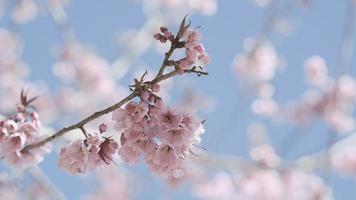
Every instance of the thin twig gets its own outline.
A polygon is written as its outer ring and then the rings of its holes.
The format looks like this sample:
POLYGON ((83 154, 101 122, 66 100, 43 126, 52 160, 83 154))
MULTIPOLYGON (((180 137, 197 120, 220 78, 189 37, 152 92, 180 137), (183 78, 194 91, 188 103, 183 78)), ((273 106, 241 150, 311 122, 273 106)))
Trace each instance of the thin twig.
POLYGON ((91 121, 111 112, 117 109, 137 96, 137 94, 133 92, 128 96, 119 102, 115 104, 100 111, 96 112, 84 119, 79 122, 64 128, 52 135, 39 142, 31 144, 23 148, 21 151, 28 151, 28 150, 42 146, 47 143, 63 135, 68 132, 79 128, 91 121))
POLYGON ((79 127, 83 134, 84 134, 85 138, 88 138, 88 136, 87 132, 84 127, 85 126, 80 126, 82 127, 79 127))

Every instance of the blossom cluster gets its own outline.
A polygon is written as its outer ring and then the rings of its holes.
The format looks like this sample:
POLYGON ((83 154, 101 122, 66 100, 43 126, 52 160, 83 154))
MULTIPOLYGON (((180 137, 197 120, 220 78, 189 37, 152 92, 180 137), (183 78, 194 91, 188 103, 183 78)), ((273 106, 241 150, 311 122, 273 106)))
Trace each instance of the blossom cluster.
POLYGON ((345 174, 356 174, 356 149, 354 145, 347 144, 335 149, 333 149, 330 154, 330 163, 332 168, 336 171, 345 174))
POLYGON ((39 114, 33 109, 29 108, 29 103, 26 98, 27 97, 22 96, 23 100, 22 104, 18 106, 16 113, 9 117, 5 119, 0 121, 0 155, 8 165, 18 167, 25 167, 34 165, 38 163, 43 160, 43 156, 45 153, 49 153, 51 149, 49 143, 43 146, 35 149, 25 150, 23 148, 28 145, 35 142, 39 141, 42 137, 40 133, 41 123, 39 118, 39 114))
POLYGON ((2 97, 0 101, 0 110, 3 112, 11 112, 17 108, 14 106, 13 99, 18 97, 18 90, 17 86, 22 83, 24 78, 28 75, 29 70, 27 64, 22 61, 21 56, 22 48, 22 44, 18 36, 14 33, 6 29, 0 29, 0 88, 2 97))
POLYGON ((123 170, 116 166, 111 165, 97 171, 96 174, 97 183, 99 183, 95 185, 95 191, 89 195, 85 195, 82 199, 87 200, 104 200, 121 199, 125 200, 128 199, 132 199, 131 192, 134 192, 130 188, 130 177, 123 170))
POLYGON ((35 18, 38 14, 38 11, 39 9, 36 1, 32 0, 20 0, 16 2, 13 11, 12 9, 12 14, 11 16, 14 21, 15 22, 19 24, 24 24, 30 21, 35 18))
POLYGON ((256 98, 252 103, 251 107, 253 112, 260 115, 264 115, 271 116, 275 115, 278 110, 278 105, 274 98, 274 86, 270 83, 274 77, 275 74, 281 62, 274 47, 267 41, 261 41, 253 39, 247 39, 244 43, 245 53, 237 55, 234 60, 233 67, 240 82, 243 89, 247 89, 250 91, 252 90, 256 96, 256 98))
POLYGON ((320 56, 312 56, 305 61, 305 70, 307 83, 312 87, 306 91, 299 102, 295 102, 292 106, 288 107, 287 106, 289 118, 296 122, 303 123, 307 122, 314 117, 319 117, 325 121, 332 129, 340 133, 346 133, 355 129, 355 121, 352 115, 354 106, 356 102, 356 82, 350 75, 343 75, 335 79, 329 76, 326 63, 320 56))
POLYGON ((202 183, 198 183, 195 187, 193 192, 197 196, 203 199, 236 199, 249 200, 253 199, 266 200, 281 200, 286 199, 297 200, 301 199, 310 200, 318 199, 327 200, 333 199, 331 190, 320 177, 312 173, 306 172, 297 168, 292 168, 280 169, 278 164, 280 157, 274 153, 273 148, 268 145, 254 147, 251 152, 252 160, 258 162, 246 169, 242 169, 239 173, 232 175, 226 173, 220 172, 210 181, 202 183))
POLYGON ((122 132, 120 137, 121 147, 119 150, 119 154, 124 161, 130 164, 137 164, 143 156, 146 164, 150 168, 152 172, 164 177, 179 176, 185 171, 184 162, 186 157, 191 153, 191 149, 193 145, 197 145, 200 141, 200 136, 204 131, 202 124, 195 116, 185 112, 181 112, 180 110, 165 106, 161 100, 156 98, 153 94, 146 99, 142 99, 139 103, 133 102, 128 103, 125 107, 115 111, 113 114, 113 120, 116 122, 115 129, 122 132))
POLYGON ((109 69, 110 65, 106 59, 96 54, 87 48, 78 43, 69 43, 61 49, 61 53, 59 57, 59 61, 54 64, 53 68, 54 74, 66 83, 72 83, 78 88, 84 91, 89 93, 95 91, 94 93, 97 94, 99 93, 106 96, 111 96, 109 95, 115 88, 115 81, 111 78, 109 69))
MULTIPOLYGON (((118 99, 125 93, 118 83, 116 79, 112 76, 110 63, 104 58, 91 49, 78 42, 67 43, 67 44, 60 48, 56 63, 53 66, 53 74, 62 81, 62 85, 54 95, 56 100, 55 102, 58 106, 58 110, 64 113, 69 114, 74 117, 82 117, 94 112, 96 107, 101 107, 105 105, 114 103, 118 99)), ((91 127, 95 128, 98 124, 96 124, 91 127)))
MULTIPOLYGON (((200 41, 201 37, 199 32, 195 29, 191 29, 187 27, 182 30, 183 41, 178 41, 177 47, 184 47, 185 51, 185 57, 177 61, 173 62, 173 66, 174 64, 180 72, 189 69, 195 65, 205 65, 209 63, 209 57, 205 50, 204 45, 200 41)), ((175 38, 173 34, 165 27, 161 27, 161 33, 154 34, 154 38, 158 40, 164 44, 167 40, 174 42, 175 38)), ((178 35, 176 38, 181 39, 178 35)))
POLYGON ((297 200, 301 199, 310 200, 318 199, 327 200, 333 199, 331 189, 327 186, 321 178, 311 173, 309 173, 299 170, 289 170, 285 172, 280 172, 270 169, 257 169, 249 172, 244 176, 231 177, 227 174, 223 173, 218 174, 213 180, 207 183, 199 185, 195 188, 195 194, 199 197, 205 199, 234 199, 249 200, 253 199, 266 200, 281 200, 286 199, 297 200))
MULTIPOLYGON (((88 136, 86 139, 78 139, 74 141, 68 145, 62 148, 59 155, 59 165, 62 169, 71 174, 77 174, 84 173, 87 171, 95 170, 112 163, 114 158, 113 157, 116 152, 118 148, 118 144, 111 138, 106 138, 97 133, 88 136)), ((102 127, 100 131, 102 134, 102 127)))
MULTIPOLYGON (((129 87, 133 93, 134 97, 139 96, 141 100, 138 104, 134 101, 129 102, 124 108, 119 108, 113 112, 113 119, 115 122, 115 129, 120 132, 120 146, 111 138, 105 138, 101 134, 107 130, 107 125, 100 125, 100 134, 86 135, 86 131, 82 125, 78 124, 76 128, 81 129, 86 138, 77 140, 62 148, 60 153, 59 166, 71 174, 83 173, 100 168, 106 164, 112 164, 116 151, 120 155, 122 160, 131 164, 136 164, 143 156, 146 163, 153 172, 164 177, 178 176, 184 173, 185 157, 191 153, 192 146, 197 145, 200 140, 200 136, 204 131, 201 122, 193 115, 187 112, 165 106, 162 100, 158 95, 160 88, 158 82, 162 79, 180 72, 184 73, 188 69, 198 74, 204 72, 198 71, 193 67, 181 69, 179 64, 183 59, 177 61, 169 59, 175 49, 184 48, 189 52, 193 51, 196 53, 187 53, 187 57, 183 58, 189 60, 190 65, 197 64, 201 60, 205 60, 207 56, 202 44, 198 41, 198 33, 194 30, 189 29, 190 24, 187 25, 184 18, 177 35, 175 37, 166 27, 161 27, 161 32, 153 36, 162 43, 169 41, 171 42, 171 48, 166 54, 163 64, 158 74, 150 81, 144 81, 147 72, 142 76, 140 80, 134 78, 135 84, 129 87), (174 70, 170 73, 164 74, 165 66, 175 66, 174 70)), ((59 72, 66 74, 79 74, 86 72, 88 67, 99 67, 102 62, 95 62, 99 59, 92 59, 91 62, 81 62, 81 57, 88 54, 79 54, 82 56, 72 56, 72 52, 70 51, 63 56, 70 59, 68 63, 58 63, 57 68, 59 72), (72 69, 76 70, 74 72, 66 73, 66 71, 72 69)), ((100 79, 101 75, 93 73, 93 79, 87 80, 95 85, 100 79)), ((105 113, 111 112, 111 109, 106 112, 105 113)), ((89 83, 83 83, 85 86, 89 83)))
POLYGON ((194 64, 200 63, 202 64, 206 64, 209 62, 209 58, 205 50, 204 46, 200 42, 200 35, 198 31, 191 29, 189 29, 185 31, 183 35, 185 40, 185 46, 184 44, 185 49, 186 57, 180 60, 178 65, 179 69, 184 70, 190 68, 194 64))

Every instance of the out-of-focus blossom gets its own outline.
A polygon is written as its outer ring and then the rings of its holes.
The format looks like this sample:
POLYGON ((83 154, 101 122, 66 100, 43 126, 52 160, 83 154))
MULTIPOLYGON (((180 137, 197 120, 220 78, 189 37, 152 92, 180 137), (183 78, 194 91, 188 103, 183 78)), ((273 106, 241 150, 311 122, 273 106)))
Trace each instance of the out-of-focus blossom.
POLYGON ((355 104, 356 98, 356 84, 355 80, 351 77, 347 75, 344 75, 336 80, 329 78, 325 84, 314 90, 307 90, 301 100, 288 107, 287 106, 289 118, 296 122, 301 123, 307 122, 316 117, 319 117, 325 120, 325 121, 331 128, 340 133, 346 133, 351 131, 355 129, 355 121, 352 116, 353 108, 355 104))
POLYGON ((329 200, 333 199, 331 189, 327 186, 321 178, 315 175, 298 170, 289 170, 285 172, 280 172, 270 169, 258 169, 250 171, 244 176, 239 176, 232 178, 225 174, 223 175, 219 174, 212 180, 210 182, 198 184, 193 192, 197 196, 204 199, 224 199, 229 200, 233 199, 250 200, 254 199, 263 200, 282 200, 286 199, 297 200, 301 199, 310 200, 318 199, 325 200, 329 200))
POLYGON ((264 144, 265 145, 260 145, 255 147, 251 149, 250 154, 251 159, 265 166, 272 167, 272 168, 275 167, 279 166, 281 160, 280 157, 276 154, 274 150, 270 145, 264 144))
POLYGON ((311 173, 305 172, 296 168, 287 168, 279 169, 279 157, 274 152, 273 148, 267 144, 253 148, 251 152, 251 158, 258 163, 256 163, 247 168, 242 168, 240 173, 230 177, 228 174, 220 173, 216 174, 215 178, 210 181, 199 183, 194 186, 193 193, 197 196, 204 199, 224 199, 229 200, 233 199, 250 200, 282 200, 286 199, 297 200, 301 199, 310 200, 320 199, 323 200, 329 200, 333 199, 331 190, 321 178, 311 173))
POLYGON ((2 97, 0 101, 0 109, 2 112, 9 113, 16 109, 16 105, 13 103, 13 99, 17 99, 20 91, 20 87, 23 87, 24 79, 28 76, 29 72, 28 66, 21 60, 22 45, 17 35, 5 29, 0 29, 0 92, 2 97))
POLYGON ((130 181, 128 176, 122 171, 118 168, 114 166, 107 166, 102 169, 101 169, 96 172, 96 176, 99 182, 100 186, 96 185, 95 186, 95 191, 91 194, 87 195, 82 199, 87 200, 110 200, 114 199, 123 200, 131 199, 130 190, 130 181))
POLYGON ((256 114, 264 116, 272 116, 278 112, 278 104, 275 100, 268 98, 262 98, 254 100, 251 106, 252 111, 256 114))
POLYGON ((38 7, 35 1, 33 0, 20 0, 18 1, 17 1, 12 13, 12 17, 14 21, 20 24, 22 24, 26 23, 36 17, 38 12, 38 7))
POLYGON ((213 199, 232 200, 237 199, 236 188, 231 176, 230 175, 223 172, 218 172, 215 176, 211 181, 194 186, 193 191, 194 195, 200 198, 205 199, 213 199))
POLYGON ((1 173, 0 176, 0 189, 1 199, 10 199, 17 200, 21 199, 20 189, 8 175, 4 173, 1 173))
POLYGON ((206 112, 212 112, 216 107, 217 102, 215 98, 209 95, 201 93, 190 88, 191 86, 189 82, 186 87, 186 88, 183 89, 183 96, 181 101, 179 104, 181 109, 188 112, 195 113, 199 111, 206 112))
POLYGON ((251 108, 253 112, 259 115, 269 116, 273 116, 277 114, 278 109, 278 103, 273 99, 274 95, 274 87, 270 82, 273 78, 280 63, 280 60, 273 46, 267 42, 260 42, 250 39, 249 39, 244 42, 244 46, 246 51, 244 54, 237 55, 234 61, 233 66, 239 81, 242 88, 247 89, 253 92, 257 96, 252 103, 251 108))
POLYGON ((108 96, 115 87, 115 82, 110 78, 111 76, 109 70, 109 63, 103 58, 95 54, 94 53, 78 44, 70 44, 65 46, 60 57, 60 61, 54 64, 54 74, 66 82, 73 83, 81 89, 89 92, 90 91, 108 96))
POLYGON ((320 86, 325 85, 329 77, 328 76, 328 71, 325 60, 321 57, 316 55, 307 59, 304 64, 305 72, 307 81, 310 85, 315 86, 320 86))
POLYGON ((254 3, 258 6, 263 7, 268 5, 272 0, 252 0, 253 2, 254 3))
POLYGON ((245 41, 245 47, 246 53, 242 54, 236 56, 233 65, 236 73, 242 86, 252 88, 256 87, 260 84, 270 81, 274 76, 280 61, 275 50, 273 46, 267 42, 262 43, 258 43, 257 41, 249 39, 245 41))
POLYGON ((290 36, 293 31, 293 27, 294 28, 290 21, 284 18, 276 18, 274 22, 273 27, 276 32, 285 36, 290 36))
POLYGON ((13 100, 18 98, 18 94, 20 93, 24 86, 31 89, 31 93, 40 94, 38 95, 42 97, 36 100, 33 104, 36 108, 39 113, 40 111, 44 123, 48 123, 52 121, 55 116, 57 111, 54 105, 54 101, 51 95, 52 95, 44 84, 39 82, 27 82, 25 81, 28 76, 30 71, 28 66, 21 60, 22 48, 22 44, 20 40, 17 35, 5 29, 0 29, 0 93, 2 97, 0 100, 0 111, 4 113, 9 113, 16 109, 16 104, 13 103, 13 100))
POLYGON ((355 173, 356 175, 356 149, 354 146, 350 145, 346 145, 332 151, 331 156, 331 166, 336 170, 341 173, 350 174, 354 175, 355 173))
POLYGON ((58 60, 54 65, 53 70, 54 74, 62 80, 64 84, 56 94, 57 100, 56 102, 59 106, 61 111, 72 114, 78 117, 82 117, 95 111, 95 108, 114 103, 125 94, 124 90, 116 82, 110 71, 110 65, 106 59, 96 54, 92 51, 78 43, 70 43, 62 48, 58 60))

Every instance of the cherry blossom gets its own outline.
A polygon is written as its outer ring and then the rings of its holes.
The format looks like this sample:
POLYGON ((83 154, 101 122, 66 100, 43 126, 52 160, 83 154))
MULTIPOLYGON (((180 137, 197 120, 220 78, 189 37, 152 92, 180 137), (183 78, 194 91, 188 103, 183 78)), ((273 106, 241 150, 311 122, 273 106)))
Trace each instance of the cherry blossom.
POLYGON ((33 0, 18 0, 15 7, 13 10, 12 15, 13 20, 18 23, 23 24, 28 22, 37 16, 38 11, 38 7, 35 1, 33 0))
POLYGON ((96 172, 96 176, 100 185, 100 187, 97 186, 99 185, 95 185, 95 189, 91 194, 87 195, 85 195, 83 199, 86 200, 100 200, 123 199, 131 199, 131 195, 130 192, 132 192, 129 187, 130 187, 130 181, 129 177, 125 172, 125 171, 114 166, 106 166, 96 172))
POLYGON ((272 200, 293 199, 291 200, 304 199, 308 200, 321 199, 326 200, 333 199, 333 195, 331 190, 321 178, 312 173, 306 172, 301 169, 295 168, 280 168, 279 159, 278 155, 275 154, 273 148, 267 145, 254 147, 251 151, 251 158, 258 163, 251 163, 252 165, 247 168, 241 168, 241 172, 234 174, 229 174, 222 172, 217 173, 212 180, 196 184, 193 189, 193 194, 203 199, 238 199, 249 200, 253 199, 266 200, 272 200))
POLYGON ((325 60, 321 57, 317 55, 311 57, 306 60, 304 65, 305 69, 306 78, 308 83, 315 86, 321 86, 325 85, 328 78, 328 71, 325 60))
POLYGON ((350 145, 344 145, 339 148, 332 151, 331 154, 330 162, 332 167, 337 171, 344 174, 350 174, 354 175, 356 172, 356 159, 355 155, 356 149, 354 146, 350 145))
POLYGON ((355 122, 352 116, 352 108, 355 103, 356 93, 355 95, 356 84, 354 79, 348 75, 344 75, 337 79, 337 80, 329 78, 328 82, 316 89, 311 89, 306 91, 300 101, 289 107, 286 109, 289 109, 289 115, 291 119, 297 122, 304 122, 314 118, 319 117, 325 120, 325 121, 331 128, 340 133, 346 133, 354 130, 355 126, 355 122))
POLYGON ((120 138, 121 142, 121 146, 119 150, 119 154, 124 161, 131 164, 137 164, 143 156, 145 162, 153 172, 165 177, 176 176, 184 172, 184 158, 189 155, 192 145, 197 145, 200 141, 200 134, 205 131, 201 127, 200 121, 194 116, 169 107, 165 106, 161 100, 157 99, 153 102, 146 102, 142 101, 139 103, 131 102, 124 107, 117 110, 113 113, 113 119, 116 123, 115 128, 119 131, 123 131, 120 138))
POLYGON ((103 138, 98 134, 94 134, 83 140, 79 139, 70 143, 66 146, 62 148, 59 155, 60 157, 58 163, 61 168, 67 172, 71 174, 80 174, 90 171, 98 169, 113 162, 113 155, 117 152, 118 145, 113 139, 107 138, 103 138))
POLYGON ((204 45, 200 43, 200 33, 196 32, 198 30, 188 29, 182 34, 184 35, 185 43, 184 48, 185 46, 185 51, 186 57, 180 60, 178 64, 178 66, 180 70, 184 70, 189 69, 193 65, 199 63, 197 64, 201 64, 205 65, 208 64, 209 60, 209 56, 208 55, 205 51, 204 45))
POLYGON ((39 115, 30 105, 36 98, 28 99, 27 95, 23 91, 21 94, 21 103, 22 104, 18 105, 17 112, 12 115, 6 119, 0 121, 0 155, 8 165, 21 168, 28 167, 36 164, 43 160, 43 156, 51 151, 51 146, 52 145, 48 144, 37 149, 27 150, 22 149, 27 145, 34 143, 40 140, 45 136, 40 133, 41 123, 39 115))
POLYGON ((260 41, 252 39, 247 39, 244 43, 245 53, 237 55, 234 60, 233 67, 240 82, 240 86, 244 89, 252 90, 256 97, 252 103, 251 108, 254 113, 260 115, 272 117, 276 115, 279 111, 279 107, 278 103, 274 99, 274 88, 271 82, 281 62, 273 46, 267 41, 260 41))

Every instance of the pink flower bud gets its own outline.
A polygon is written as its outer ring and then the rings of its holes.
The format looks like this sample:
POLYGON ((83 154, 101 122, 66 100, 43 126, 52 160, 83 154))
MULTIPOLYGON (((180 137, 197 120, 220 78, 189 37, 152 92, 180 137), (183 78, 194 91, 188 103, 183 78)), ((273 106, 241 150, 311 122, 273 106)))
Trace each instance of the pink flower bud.
POLYGON ((101 134, 102 133, 106 132, 108 127, 107 124, 103 123, 99 126, 99 130, 101 134))
POLYGON ((160 27, 160 31, 163 33, 167 32, 168 30, 168 28, 164 27, 160 27))
POLYGON ((161 34, 159 33, 158 33, 154 35, 154 38, 158 40, 162 43, 165 43, 167 40, 167 38, 161 34))

